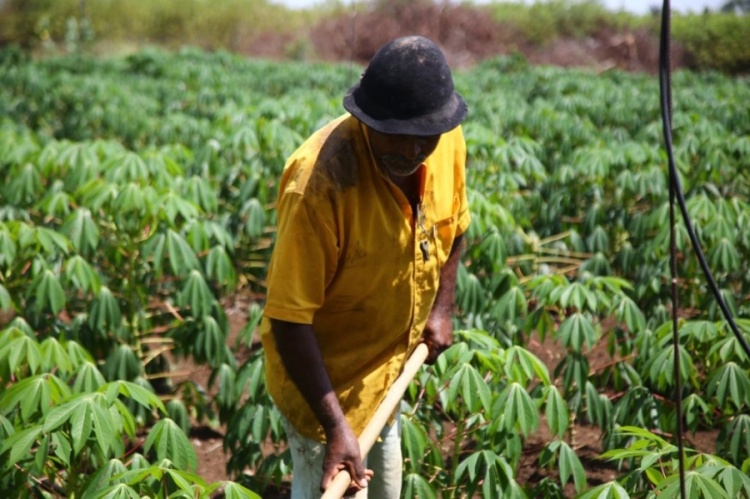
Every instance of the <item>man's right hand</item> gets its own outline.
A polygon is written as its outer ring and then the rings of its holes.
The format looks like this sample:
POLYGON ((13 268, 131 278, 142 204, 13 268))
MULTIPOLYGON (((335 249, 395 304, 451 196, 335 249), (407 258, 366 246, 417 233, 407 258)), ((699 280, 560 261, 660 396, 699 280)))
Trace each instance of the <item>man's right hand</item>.
POLYGON ((353 494, 366 487, 373 474, 372 470, 366 470, 361 459, 359 442, 348 424, 340 424, 327 433, 326 453, 324 463, 323 477, 321 484, 321 491, 325 491, 331 484, 335 476, 342 470, 346 470, 351 478, 351 484, 346 495, 353 494))
POLYGON ((358 441, 343 413, 331 384, 312 326, 308 324, 300 324, 271 319, 271 323, 279 354, 289 374, 324 429, 327 441, 321 490, 326 489, 340 470, 346 469, 352 478, 351 490, 355 492, 365 487, 373 472, 364 469, 358 441))

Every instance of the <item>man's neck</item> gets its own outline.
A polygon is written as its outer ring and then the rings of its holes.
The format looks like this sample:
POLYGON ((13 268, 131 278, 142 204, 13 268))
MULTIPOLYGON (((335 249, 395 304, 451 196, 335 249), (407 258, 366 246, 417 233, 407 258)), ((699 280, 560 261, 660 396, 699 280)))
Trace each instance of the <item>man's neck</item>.
POLYGON ((421 173, 418 169, 417 172, 407 176, 398 176, 386 171, 387 175, 390 179, 403 193, 409 202, 413 213, 416 213, 416 208, 420 201, 421 194, 420 189, 420 179, 421 173))

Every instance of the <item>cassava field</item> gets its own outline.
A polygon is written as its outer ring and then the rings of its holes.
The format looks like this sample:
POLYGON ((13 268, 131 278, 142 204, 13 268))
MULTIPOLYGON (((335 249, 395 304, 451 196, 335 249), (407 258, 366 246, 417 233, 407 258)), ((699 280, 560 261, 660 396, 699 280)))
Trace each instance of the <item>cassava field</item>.
MULTIPOLYGON (((255 497, 283 491, 291 469, 278 416, 265 390, 262 353, 252 338, 264 297, 264 277, 275 234, 274 198, 284 159, 315 129, 342 112, 340 98, 363 70, 358 64, 270 62, 188 48, 170 53, 151 49, 107 60, 78 55, 32 60, 16 49, 0 52, 0 346, 0 497, 29 497, 255 497), (221 431, 233 482, 208 482, 197 473, 197 456, 187 434, 198 425, 221 431), (241 296, 244 328, 228 341, 228 309, 241 296), (206 383, 177 375, 184 358, 207 371, 206 383)), ((464 128, 468 149, 468 192, 473 216, 458 281, 455 343, 433 368, 422 368, 402 404, 405 497, 678 497, 675 398, 682 399, 687 440, 687 483, 692 497, 750 497, 750 362, 722 318, 696 262, 683 221, 677 225, 682 393, 675 393, 670 313, 668 185, 656 79, 651 75, 532 66, 519 56, 495 57, 456 73, 456 84, 471 108, 464 128), (599 435, 600 466, 610 470, 611 479, 596 479, 580 456, 582 432, 599 435), (709 449, 692 450, 691 434, 715 435, 709 449), (530 440, 538 446, 538 459, 521 461, 530 440)), ((678 71, 673 80, 675 152, 689 212, 720 288, 744 333, 750 333, 750 86, 746 79, 678 71)))

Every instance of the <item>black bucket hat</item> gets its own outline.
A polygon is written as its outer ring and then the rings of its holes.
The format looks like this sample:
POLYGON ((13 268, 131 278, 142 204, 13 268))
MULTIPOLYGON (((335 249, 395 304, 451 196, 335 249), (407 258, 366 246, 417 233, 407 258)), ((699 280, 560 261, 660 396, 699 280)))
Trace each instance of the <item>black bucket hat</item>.
POLYGON ((345 109, 370 128, 383 133, 425 136, 442 134, 455 128, 467 115, 467 107, 461 96, 455 91, 451 71, 443 54, 433 42, 421 36, 408 36, 393 40, 380 48, 368 65, 359 82, 349 90, 343 101, 345 109))

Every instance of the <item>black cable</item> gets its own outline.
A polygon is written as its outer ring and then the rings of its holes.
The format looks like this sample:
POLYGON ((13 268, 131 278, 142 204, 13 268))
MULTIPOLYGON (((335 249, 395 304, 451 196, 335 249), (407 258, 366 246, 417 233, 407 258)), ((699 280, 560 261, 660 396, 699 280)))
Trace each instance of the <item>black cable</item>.
POLYGON ((694 250, 707 281, 724 317, 748 358, 750 359, 750 346, 735 322, 714 278, 708 266, 688 213, 677 169, 674 162, 672 146, 671 117, 670 113, 671 105, 671 86, 669 80, 669 68, 668 64, 669 50, 669 0, 664 0, 664 5, 662 13, 662 24, 660 40, 660 61, 659 68, 660 78, 661 110, 670 177, 670 181, 674 186, 674 193, 676 197, 694 250))
MULTIPOLYGON (((679 319, 678 315, 679 305, 677 284, 678 280, 677 259, 675 201, 677 183, 672 179, 671 168, 670 171, 669 194, 670 238, 670 262, 672 305, 673 346, 673 368, 675 383, 675 400, 677 416, 677 438, 680 494, 683 499, 687 498, 685 483, 684 430, 682 401, 683 397, 680 362, 679 319)), ((664 121, 665 135, 671 121, 672 113, 671 84, 670 72, 671 66, 671 57, 669 44, 671 27, 670 26, 670 9, 669 0, 664 0, 662 16, 660 55, 660 66, 661 70, 660 87, 662 98, 662 114, 668 118, 664 121)), ((667 154, 671 157, 671 146, 667 154)))

